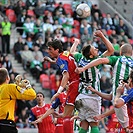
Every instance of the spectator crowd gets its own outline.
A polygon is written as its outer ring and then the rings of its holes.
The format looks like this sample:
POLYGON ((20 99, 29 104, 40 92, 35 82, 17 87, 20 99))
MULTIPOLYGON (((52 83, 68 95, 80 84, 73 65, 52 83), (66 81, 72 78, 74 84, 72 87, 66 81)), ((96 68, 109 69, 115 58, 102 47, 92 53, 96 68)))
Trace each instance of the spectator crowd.
MULTIPOLYGON (((91 44, 96 47, 99 51, 99 55, 106 51, 106 47, 101 40, 93 35, 96 30, 100 29, 106 37, 106 38, 110 40, 115 50, 114 55, 119 56, 119 51, 121 46, 125 43, 130 43, 132 46, 132 40, 127 26, 124 22, 119 16, 119 14, 114 14, 114 16, 107 12, 102 12, 97 4, 91 5, 91 16, 87 18, 82 19, 77 16, 75 9, 78 4, 82 2, 81 0, 73 0, 71 4, 64 3, 60 2, 58 3, 54 0, 48 1, 50 0, 41 1, 43 0, 28 0, 24 1, 22 0, 18 0, 15 4, 11 4, 7 6, 0 5, 0 11, 3 18, 0 23, 1 52, 0 53, 0 67, 6 67, 11 77, 10 83, 13 83, 16 75, 20 73, 14 68, 13 68, 11 60, 9 60, 8 54, 13 53, 15 59, 18 63, 22 63, 24 69, 26 73, 23 74, 23 78, 27 78, 26 77, 27 72, 31 74, 36 80, 36 82, 40 82, 42 86, 42 89, 50 89, 51 97, 55 94, 59 86, 60 86, 61 74, 56 65, 51 64, 48 62, 43 62, 43 57, 48 55, 46 43, 54 39, 58 39, 62 42, 64 50, 69 50, 73 43, 73 39, 76 38, 80 39, 80 44, 78 47, 77 51, 81 51, 82 47, 88 44, 91 44), (17 30, 19 36, 17 40, 14 44, 12 49, 10 49, 10 35, 12 34, 11 30, 14 23, 17 30)), ((35 126, 28 123, 29 112, 31 108, 37 104, 36 100, 27 101, 23 100, 18 100, 16 107, 16 123, 19 128, 35 128, 35 126)), ((103 65, 101 72, 101 90, 106 93, 110 93, 112 86, 112 68, 107 65, 103 65)), ((104 100, 102 102, 102 111, 108 110, 112 105, 110 101, 104 100)), ((112 120, 110 116, 105 122, 108 126, 108 120, 112 120)), ((113 115, 112 119, 115 117, 113 115)), ((88 2, 89 1, 83 1, 88 2)))

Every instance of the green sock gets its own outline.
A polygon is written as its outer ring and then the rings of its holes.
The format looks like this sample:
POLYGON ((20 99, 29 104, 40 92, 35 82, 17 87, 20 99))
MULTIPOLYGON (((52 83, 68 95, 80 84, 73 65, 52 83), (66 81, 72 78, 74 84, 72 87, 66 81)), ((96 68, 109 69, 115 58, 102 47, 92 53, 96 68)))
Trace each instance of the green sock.
POLYGON ((87 130, 86 130, 82 128, 80 128, 79 133, 87 133, 87 130))
POLYGON ((91 133, 99 133, 99 129, 98 126, 93 126, 95 127, 91 127, 91 133))

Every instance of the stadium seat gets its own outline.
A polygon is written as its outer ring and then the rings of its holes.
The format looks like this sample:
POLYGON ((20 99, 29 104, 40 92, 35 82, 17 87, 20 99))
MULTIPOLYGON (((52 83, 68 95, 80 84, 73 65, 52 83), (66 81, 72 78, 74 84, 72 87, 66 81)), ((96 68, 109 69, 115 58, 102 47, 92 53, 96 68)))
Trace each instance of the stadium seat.
POLYGON ((17 19, 16 16, 15 12, 13 11, 15 10, 9 9, 6 10, 6 15, 8 18, 10 22, 15 23, 17 19))
POLYGON ((33 10, 27 10, 27 15, 30 16, 35 16, 35 14, 33 10))
POLYGON ((75 28, 73 28, 72 30, 73 36, 74 34, 77 38, 81 38, 80 37, 79 29, 75 28))
POLYGON ((69 14, 73 15, 73 11, 71 5, 72 4, 63 4, 63 6, 67 14, 69 13, 69 14))
POLYGON ((45 74, 41 74, 40 77, 40 82, 42 86, 43 89, 50 89, 50 79, 49 75, 45 74))
POLYGON ((74 22, 73 26, 79 30, 80 28, 80 22, 78 20, 74 20, 74 22))

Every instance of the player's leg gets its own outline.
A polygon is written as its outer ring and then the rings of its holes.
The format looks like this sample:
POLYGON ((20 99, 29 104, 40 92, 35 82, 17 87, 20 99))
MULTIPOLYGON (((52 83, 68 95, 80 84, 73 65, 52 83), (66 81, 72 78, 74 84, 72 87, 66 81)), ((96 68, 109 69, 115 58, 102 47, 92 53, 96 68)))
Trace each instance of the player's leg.
POLYGON ((74 109, 74 106, 72 105, 66 105, 64 109, 63 116, 63 125, 64 133, 67 133, 69 130, 69 133, 73 133, 73 122, 70 120, 74 109))
POLYGON ((91 98, 82 99, 83 105, 86 111, 85 116, 85 118, 88 122, 91 128, 91 132, 89 133, 99 133, 99 129, 98 125, 99 125, 98 121, 96 121, 92 118, 95 116, 100 114, 101 112, 101 102, 99 98, 99 100, 92 96, 91 98))
POLYGON ((79 131, 79 133, 87 133, 89 127, 89 123, 85 120, 84 120, 82 121, 81 122, 81 127, 79 131))
POLYGON ((69 86, 68 93, 67 91, 66 103, 63 114, 63 125, 64 133, 68 133, 69 130, 69 133, 73 133, 73 122, 70 120, 73 114, 72 114, 74 110, 74 106, 75 100, 79 93, 78 92, 79 81, 75 82, 74 82, 71 84, 69 86))
POLYGON ((99 131, 98 122, 90 122, 91 130, 91 132, 89 133, 99 133, 99 131))

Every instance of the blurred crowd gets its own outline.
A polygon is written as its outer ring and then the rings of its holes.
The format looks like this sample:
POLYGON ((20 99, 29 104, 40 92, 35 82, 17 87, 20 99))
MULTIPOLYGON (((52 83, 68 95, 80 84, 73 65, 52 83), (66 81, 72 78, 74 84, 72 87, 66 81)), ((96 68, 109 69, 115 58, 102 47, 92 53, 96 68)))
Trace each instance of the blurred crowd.
MULTIPOLYGON (((73 38, 79 38, 81 43, 78 47, 77 51, 81 51, 81 50, 84 45, 91 44, 99 49, 99 54, 103 53, 107 49, 103 43, 100 39, 92 35, 96 30, 100 29, 107 38, 111 41, 113 45, 115 50, 114 54, 119 56, 119 52, 120 48, 124 43, 128 43, 133 44, 133 42, 130 36, 128 26, 124 22, 119 16, 119 14, 114 14, 114 16, 107 12, 102 12, 99 8, 97 4, 93 5, 88 1, 83 1, 91 6, 91 16, 87 18, 83 19, 79 18, 76 13, 75 9, 78 4, 82 2, 81 0, 73 0, 71 4, 59 2, 58 4, 55 0, 28 0, 24 1, 22 0, 18 0, 15 4, 11 4, 6 6, 0 5, 1 18, 0 27, 1 48, 0 57, 0 67, 5 67, 9 72, 11 80, 10 83, 14 82, 15 77, 18 73, 14 67, 13 69, 12 63, 8 56, 9 53, 13 53, 15 60, 22 64, 25 71, 22 77, 26 78, 27 73, 30 73, 36 80, 36 82, 40 82, 43 89, 50 89, 51 97, 55 94, 60 84, 61 74, 56 65, 52 65, 48 62, 43 62, 43 57, 48 55, 46 43, 53 39, 60 39, 63 45, 64 50, 69 50, 73 43, 73 38), (10 49, 10 39, 12 27, 14 23, 17 31, 20 35, 17 40, 13 45, 13 49, 10 49)), ((26 101, 18 100, 16 107, 16 120, 18 128, 23 128, 27 127, 34 128, 34 126, 28 123, 29 111, 32 107, 36 105, 36 100, 30 101, 26 101)), ((106 93, 110 93, 112 86, 112 68, 107 65, 103 65, 101 72, 101 90, 106 93)), ((111 102, 104 100, 102 102, 103 110, 109 109, 111 102)))

